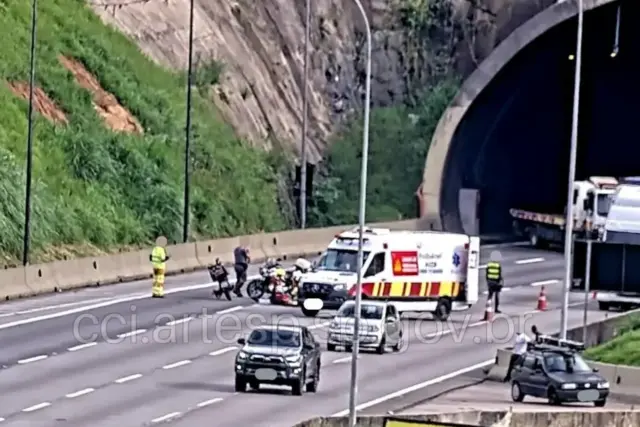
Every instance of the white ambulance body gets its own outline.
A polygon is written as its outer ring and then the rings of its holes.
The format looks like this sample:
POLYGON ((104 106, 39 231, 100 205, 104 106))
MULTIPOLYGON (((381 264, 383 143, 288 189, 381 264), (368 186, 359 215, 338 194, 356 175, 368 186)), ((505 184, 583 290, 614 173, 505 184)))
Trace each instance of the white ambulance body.
MULTIPOLYGON (((465 310, 478 301, 479 260, 480 238, 463 234, 427 231, 391 231, 387 229, 366 228, 364 233, 363 292, 363 298, 377 300, 393 301, 399 312, 432 312, 439 319, 446 319, 450 312, 465 310)), ((337 309, 347 299, 354 298, 357 278, 358 229, 337 234, 315 267, 314 271, 303 276, 300 286, 300 301, 304 315, 314 316, 322 309, 337 309)))

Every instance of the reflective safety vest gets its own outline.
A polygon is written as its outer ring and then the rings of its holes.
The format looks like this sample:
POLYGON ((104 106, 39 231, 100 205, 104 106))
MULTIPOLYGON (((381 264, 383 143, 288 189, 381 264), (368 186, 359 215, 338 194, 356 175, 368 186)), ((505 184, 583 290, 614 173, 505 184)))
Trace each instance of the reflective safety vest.
POLYGON ((496 262, 490 262, 487 264, 486 273, 486 279, 487 281, 498 282, 500 281, 502 277, 501 272, 501 267, 500 263, 496 262))
POLYGON ((154 268, 161 269, 165 269, 166 267, 165 263, 167 258, 166 256, 166 252, 164 248, 160 246, 156 246, 152 251, 151 256, 151 261, 154 268))

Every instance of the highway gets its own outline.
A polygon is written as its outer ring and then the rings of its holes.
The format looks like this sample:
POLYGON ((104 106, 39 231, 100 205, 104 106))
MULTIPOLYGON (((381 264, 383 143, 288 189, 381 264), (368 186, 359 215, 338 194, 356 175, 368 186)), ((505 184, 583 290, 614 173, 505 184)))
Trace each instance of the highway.
MULTIPOLYGON (((322 374, 318 393, 295 397, 283 388, 238 394, 233 391, 233 361, 237 351, 236 340, 245 336, 252 327, 265 322, 297 323, 309 326, 323 344, 331 312, 314 319, 303 318, 297 308, 257 305, 247 298, 219 302, 211 297, 206 271, 168 278, 166 299, 149 299, 151 284, 147 281, 90 289, 0 304, 0 396, 0 425, 5 426, 138 426, 162 424, 185 427, 214 421, 215 425, 290 426, 309 417, 342 413, 347 407, 349 388, 349 353, 323 353, 322 374)), ((513 245, 500 248, 507 287, 502 295, 502 315, 489 325, 482 321, 484 306, 482 299, 470 312, 453 314, 450 323, 437 323, 425 315, 404 319, 407 344, 399 354, 362 354, 359 365, 359 408, 371 412, 377 406, 415 390, 424 388, 454 374, 476 369, 494 358, 496 349, 510 342, 517 326, 537 324, 542 331, 550 333, 559 328, 560 280, 563 275, 562 254, 513 245), (541 284, 547 284, 550 311, 535 314, 536 297, 541 284)), ((572 295, 569 323, 577 326, 582 320, 581 295, 572 295)), ((481 263, 486 262, 491 250, 483 249, 481 263)), ((595 310, 590 316, 593 320, 605 315, 595 310)), ((483 280, 480 291, 487 290, 483 280)))

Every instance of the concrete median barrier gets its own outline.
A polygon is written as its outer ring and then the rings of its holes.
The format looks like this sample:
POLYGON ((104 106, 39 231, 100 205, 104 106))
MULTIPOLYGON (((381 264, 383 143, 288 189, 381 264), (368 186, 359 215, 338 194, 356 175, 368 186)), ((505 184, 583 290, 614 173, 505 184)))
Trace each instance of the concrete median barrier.
MULTIPOLYGON (((541 411, 468 411, 463 410, 453 413, 444 413, 402 416, 391 418, 383 416, 366 416, 358 417, 356 427, 389 427, 393 425, 392 421, 406 421, 410 426, 412 421, 417 423, 416 427, 420 427, 420 423, 424 423, 425 427, 429 426, 428 422, 437 423, 445 423, 452 425, 487 427, 626 427, 636 427, 640 425, 640 411, 630 410, 617 411, 601 410, 585 412, 581 411, 572 412, 547 410, 541 411)), ((349 427, 349 422, 347 417, 334 417, 332 418, 316 418, 298 424, 293 427, 349 427)))
MULTIPOLYGON (((82 258, 8 269, 0 270, 0 297, 5 300, 82 287, 108 284, 150 278, 151 272, 149 249, 137 251, 119 253, 107 256, 82 258)), ((205 268, 218 258, 227 265, 233 263, 233 250, 240 244, 250 247, 252 262, 261 262, 271 257, 278 257, 289 260, 299 257, 316 256, 321 253, 336 234, 342 231, 356 227, 352 225, 334 227, 286 231, 242 236, 168 246, 167 251, 171 258, 167 265, 167 275, 182 273, 205 268)), ((397 230, 419 230, 419 221, 414 219, 401 221, 372 224, 369 227, 386 228, 397 230)))

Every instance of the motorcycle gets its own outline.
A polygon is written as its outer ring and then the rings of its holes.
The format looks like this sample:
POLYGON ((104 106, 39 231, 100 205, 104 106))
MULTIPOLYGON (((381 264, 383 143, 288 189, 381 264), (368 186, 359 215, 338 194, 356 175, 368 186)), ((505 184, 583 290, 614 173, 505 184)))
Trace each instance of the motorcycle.
POLYGON ((214 269, 210 266, 209 273, 211 278, 214 284, 214 289, 213 294, 219 299, 222 294, 224 294, 227 300, 232 301, 231 292, 233 287, 228 280, 228 275, 225 274, 224 277, 216 277, 214 273, 214 269))
POLYGON ((278 265, 270 265, 266 264, 259 269, 260 278, 250 281, 247 285, 246 291, 248 296, 255 301, 258 302, 267 294, 270 303, 276 305, 297 305, 292 292, 294 288, 293 279, 293 271, 287 271, 283 278, 279 277, 276 273, 281 267, 278 265))

